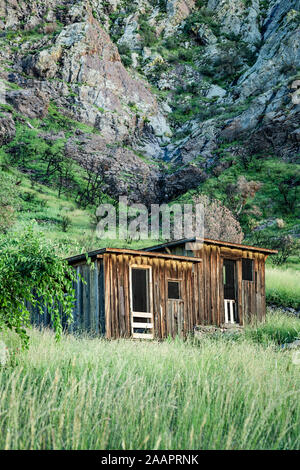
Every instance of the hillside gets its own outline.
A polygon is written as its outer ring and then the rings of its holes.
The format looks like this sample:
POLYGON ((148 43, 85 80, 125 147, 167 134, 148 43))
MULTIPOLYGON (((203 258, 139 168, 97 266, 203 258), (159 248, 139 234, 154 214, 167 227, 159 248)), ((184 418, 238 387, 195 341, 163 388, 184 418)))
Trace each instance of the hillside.
POLYGON ((22 191, 26 191, 29 179, 36 185, 42 185, 71 201, 69 206, 92 215, 99 202, 126 194, 131 201, 147 203, 168 202, 178 198, 188 202, 196 190, 217 198, 231 209, 241 223, 247 238, 257 243, 266 243, 266 237, 259 235, 265 231, 268 237, 277 233, 299 238, 300 131, 299 127, 300 79, 300 0, 200 0, 72 1, 47 0, 43 2, 31 1, 0 0, 0 137, 2 169, 27 175, 21 181, 22 191))

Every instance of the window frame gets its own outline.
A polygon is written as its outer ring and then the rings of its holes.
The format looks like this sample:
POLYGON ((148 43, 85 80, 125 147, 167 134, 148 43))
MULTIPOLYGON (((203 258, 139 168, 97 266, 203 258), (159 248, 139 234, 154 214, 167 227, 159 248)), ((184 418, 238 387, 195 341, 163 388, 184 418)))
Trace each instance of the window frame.
MULTIPOLYGON (((242 258, 242 281, 249 282, 254 282, 254 260, 251 258, 242 258), (244 279, 244 275, 243 277, 244 271, 244 267, 243 269, 244 262, 251 263, 251 279, 244 279)), ((248 271, 248 266, 247 268, 247 273, 248 271)))
POLYGON ((182 279, 172 278, 167 278, 167 300, 178 301, 182 301, 182 279), (179 298, 178 296, 178 298, 169 297, 169 282, 174 282, 178 283, 179 298))
POLYGON ((152 313, 153 316, 153 308, 152 287, 152 266, 150 265, 146 265, 130 264, 129 269, 129 273, 130 279, 129 277, 130 287, 130 308, 131 312, 136 313, 146 313, 144 312, 140 312, 133 310, 133 291, 132 286, 133 288, 132 277, 132 269, 141 269, 148 270, 148 284, 147 288, 148 294, 148 298, 149 312, 145 312, 148 313, 152 313))

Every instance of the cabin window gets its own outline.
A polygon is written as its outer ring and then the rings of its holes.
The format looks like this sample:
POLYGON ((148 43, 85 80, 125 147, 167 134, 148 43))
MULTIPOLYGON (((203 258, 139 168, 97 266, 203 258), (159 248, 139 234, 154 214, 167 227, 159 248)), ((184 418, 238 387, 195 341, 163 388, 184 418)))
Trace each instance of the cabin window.
POLYGON ((176 300, 181 299, 180 285, 180 281, 175 281, 172 280, 168 281, 168 299, 174 299, 176 300))
POLYGON ((244 259, 246 258, 242 259, 242 279, 246 281, 253 281, 253 260, 251 259, 244 259))
POLYGON ((150 294, 149 293, 149 269, 145 268, 132 268, 131 274, 132 278, 132 310, 135 312, 149 312, 150 308, 149 301, 150 294))

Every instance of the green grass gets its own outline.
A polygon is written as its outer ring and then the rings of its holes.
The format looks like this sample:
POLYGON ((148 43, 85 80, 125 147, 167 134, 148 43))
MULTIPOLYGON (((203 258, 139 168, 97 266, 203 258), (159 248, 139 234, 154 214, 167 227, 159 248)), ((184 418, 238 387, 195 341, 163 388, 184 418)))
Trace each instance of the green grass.
POLYGON ((280 306, 291 307, 296 309, 300 309, 300 273, 298 270, 289 268, 287 269, 273 268, 268 265, 266 272, 266 296, 268 304, 274 304, 280 306))
POLYGON ((155 244, 160 243, 160 241, 144 240, 137 241, 128 239, 123 240, 106 238, 98 238, 96 232, 95 214, 96 208, 91 207, 84 209, 78 207, 74 200, 67 194, 62 194, 59 198, 57 189, 38 183, 32 184, 31 180, 19 171, 13 168, 12 174, 17 178, 21 180, 20 190, 21 196, 21 207, 17 214, 16 224, 13 226, 13 230, 19 231, 29 224, 34 224, 37 230, 45 233, 47 239, 55 244, 59 253, 66 257, 89 251, 106 247, 112 247, 138 249, 155 244), (70 225, 65 233, 62 228, 62 217, 67 216, 70 220, 70 225))
POLYGON ((278 345, 292 342, 297 339, 300 339, 300 319, 277 312, 272 314, 267 315, 266 321, 254 327, 245 327, 245 337, 250 340, 262 345, 278 344, 278 345))
MULTIPOLYGON (((109 341, 82 337, 64 336, 60 343, 56 343, 52 332, 32 330, 30 350, 17 352, 6 367, 0 368, 0 448, 7 449, 300 449, 300 381, 299 366, 292 362, 292 352, 280 350, 274 344, 262 345, 245 335, 234 341, 227 339, 207 339, 198 344, 191 341, 142 342, 129 340, 109 341)), ((15 351, 14 338, 3 336, 9 347, 15 351)))
POLYGON ((62 255, 66 256, 89 250, 96 241, 95 231, 91 223, 92 219, 92 209, 80 209, 73 200, 64 194, 59 198, 56 189, 36 183, 33 187, 29 178, 25 177, 20 173, 22 180, 20 187, 22 200, 22 206, 17 215, 17 221, 14 229, 18 230, 22 230, 24 226, 37 221, 37 230, 44 232, 49 240, 57 244, 58 249, 62 255), (63 215, 70 218, 71 224, 66 233, 62 229, 61 223, 63 215), (24 201, 24 198, 30 199, 24 201))

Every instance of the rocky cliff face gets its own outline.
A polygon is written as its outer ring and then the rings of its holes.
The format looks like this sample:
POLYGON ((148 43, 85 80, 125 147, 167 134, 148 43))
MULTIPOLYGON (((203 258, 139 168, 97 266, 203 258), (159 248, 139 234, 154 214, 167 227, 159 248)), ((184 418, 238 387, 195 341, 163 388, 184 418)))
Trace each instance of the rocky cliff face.
POLYGON ((299 124, 300 96, 300 0, 136 0, 132 2, 113 0, 26 1, 0 0, 0 103, 2 110, 0 117, 0 142, 3 146, 14 137, 16 124, 21 122, 32 127, 47 117, 51 105, 61 115, 85 125, 71 135, 62 128, 66 155, 83 164, 87 161, 96 162, 105 182, 105 190, 113 197, 126 193, 133 200, 148 203, 169 200, 204 182, 216 168, 220 173, 229 163, 222 160, 220 149, 226 145, 228 155, 275 154, 286 161, 295 162, 299 156, 300 131, 299 124))

